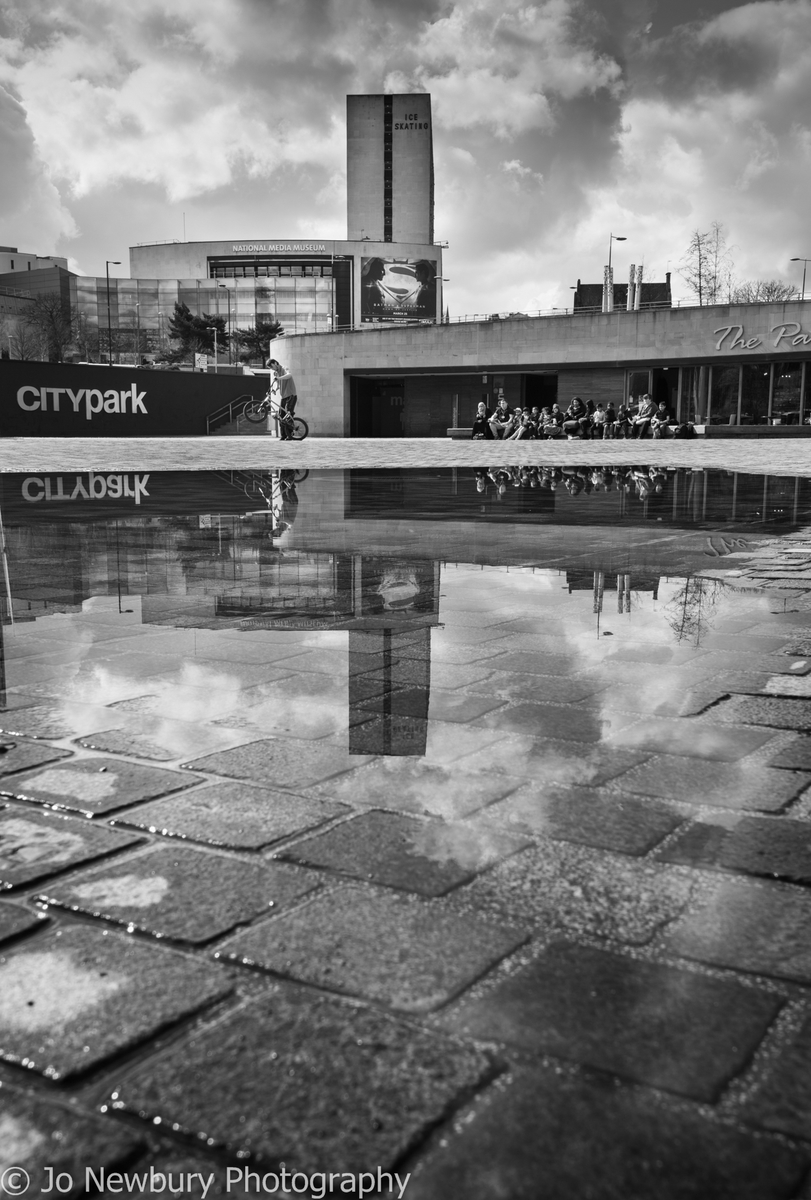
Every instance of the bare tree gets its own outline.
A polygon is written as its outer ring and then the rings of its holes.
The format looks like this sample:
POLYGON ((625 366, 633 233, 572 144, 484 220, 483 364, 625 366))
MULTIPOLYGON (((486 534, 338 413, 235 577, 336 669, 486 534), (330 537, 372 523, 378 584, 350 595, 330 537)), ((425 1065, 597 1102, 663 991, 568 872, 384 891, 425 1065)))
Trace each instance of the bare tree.
POLYGON ((690 576, 685 578, 683 586, 664 608, 667 622, 675 635, 677 642, 688 641, 698 648, 702 638, 712 626, 712 620, 715 609, 725 589, 723 581, 697 576, 690 576))
POLYGON ((798 289, 792 285, 777 279, 765 280, 743 281, 735 285, 730 299, 736 303, 779 302, 789 300, 798 294, 798 289))
POLYGON ((62 362, 67 348, 74 342, 79 316, 78 310, 65 301, 59 292, 49 292, 35 297, 29 307, 26 315, 27 323, 41 334, 42 340, 47 350, 48 362, 62 362))
POLYGON ((726 237, 722 224, 716 220, 706 232, 694 231, 679 271, 692 293, 697 297, 699 305, 717 304, 730 297, 732 290, 732 261, 726 242, 726 237))
POLYGON ((2 324, 2 339, 8 347, 8 357, 20 361, 34 361, 42 359, 42 339, 38 331, 29 323, 23 314, 13 317, 4 317, 2 324))

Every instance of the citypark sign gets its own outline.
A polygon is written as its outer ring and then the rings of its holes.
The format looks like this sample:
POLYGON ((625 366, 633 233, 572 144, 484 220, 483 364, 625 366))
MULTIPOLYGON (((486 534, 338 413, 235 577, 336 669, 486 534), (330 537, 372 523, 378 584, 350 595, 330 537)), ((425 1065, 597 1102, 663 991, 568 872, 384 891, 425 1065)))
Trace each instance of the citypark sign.
POLYGON ((266 253, 327 253, 327 243, 303 242, 269 242, 267 243, 241 243, 232 245, 232 252, 249 254, 266 253))
POLYGON ((206 435, 207 418, 245 395, 260 398, 268 386, 262 377, 216 376, 201 372, 185 372, 88 364, 53 364, 4 359, 0 363, 0 437, 18 436, 55 437, 144 437, 206 435))
POLYGON ((754 335, 747 337, 743 325, 738 324, 719 327, 713 331, 717 338, 715 345, 715 352, 731 351, 737 349, 750 350, 761 348, 768 336, 772 349, 786 349, 790 347, 811 346, 811 333, 804 333, 800 322, 795 321, 776 324, 770 328, 769 335, 754 335))

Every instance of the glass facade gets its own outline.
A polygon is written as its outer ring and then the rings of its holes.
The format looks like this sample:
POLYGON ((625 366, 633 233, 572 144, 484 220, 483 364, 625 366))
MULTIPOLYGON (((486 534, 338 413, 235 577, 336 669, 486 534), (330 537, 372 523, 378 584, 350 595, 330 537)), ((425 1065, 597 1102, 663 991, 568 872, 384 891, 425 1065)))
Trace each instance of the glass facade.
POLYGON ((697 424, 797 424, 811 422, 811 372, 807 363, 798 361, 768 361, 740 364, 706 364, 682 367, 628 369, 626 373, 626 394, 636 399, 645 391, 650 391, 656 401, 664 400, 679 421, 697 424))
POLYGON ((107 353, 111 342, 114 355, 125 359, 139 348, 141 353, 155 353, 169 348, 169 325, 176 302, 185 303, 195 316, 210 314, 221 316, 232 330, 251 328, 260 319, 280 320, 286 334, 326 332, 332 329, 335 309, 335 284, 331 268, 300 268, 298 274, 291 273, 297 268, 265 268, 267 274, 237 277, 234 273, 209 280, 187 279, 110 279, 108 293, 106 277, 77 277, 71 280, 76 292, 73 301, 79 309, 83 332, 83 357, 107 353))

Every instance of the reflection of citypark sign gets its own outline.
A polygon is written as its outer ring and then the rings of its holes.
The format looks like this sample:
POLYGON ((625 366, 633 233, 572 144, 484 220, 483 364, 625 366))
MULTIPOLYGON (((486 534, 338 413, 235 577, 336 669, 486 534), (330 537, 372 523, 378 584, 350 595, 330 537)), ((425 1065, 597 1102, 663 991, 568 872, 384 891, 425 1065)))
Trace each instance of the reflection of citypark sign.
POLYGON ((326 253, 327 247, 325 243, 318 243, 302 242, 298 243, 286 242, 278 243, 252 243, 232 244, 232 253, 326 253))
MULTIPOLYGON (((736 349, 755 349, 763 346, 765 335, 757 335, 746 337, 743 325, 730 325, 717 328, 713 331, 717 338, 715 345, 715 351, 730 351, 736 349)), ((811 345, 811 333, 803 333, 800 322, 788 322, 772 326, 770 332, 771 344, 774 349, 811 345)))

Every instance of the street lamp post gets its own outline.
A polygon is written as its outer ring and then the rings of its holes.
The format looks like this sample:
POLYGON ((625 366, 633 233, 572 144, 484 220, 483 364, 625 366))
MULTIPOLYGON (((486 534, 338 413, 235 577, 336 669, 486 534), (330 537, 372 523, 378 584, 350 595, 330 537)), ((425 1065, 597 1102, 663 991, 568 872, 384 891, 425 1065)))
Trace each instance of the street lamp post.
POLYGON ((612 312, 614 305, 613 288, 612 255, 613 241, 624 241, 628 239, 624 236, 614 235, 610 232, 609 241, 609 249, 608 264, 605 271, 603 302, 603 312, 612 312))
POLYGON ((228 361, 230 365, 232 362, 231 339, 231 310, 230 291, 225 284, 219 283, 217 287, 226 290, 228 306, 228 361))
POLYGON ((804 265, 802 283, 802 288, 801 299, 804 300, 805 296, 807 262, 811 260, 807 258, 795 257, 789 261, 796 262, 802 261, 804 265))
POLYGON ((107 301, 108 329, 108 362, 111 367, 113 365, 112 356, 112 332, 111 317, 110 294, 110 288, 109 265, 121 265, 120 260, 106 260, 106 279, 107 301))

